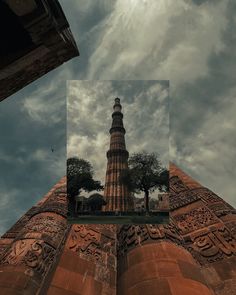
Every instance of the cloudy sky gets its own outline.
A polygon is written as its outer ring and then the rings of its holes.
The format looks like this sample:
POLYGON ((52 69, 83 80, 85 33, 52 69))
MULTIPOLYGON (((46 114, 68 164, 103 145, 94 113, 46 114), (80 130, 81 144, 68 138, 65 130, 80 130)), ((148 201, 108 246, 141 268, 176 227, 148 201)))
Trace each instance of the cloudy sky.
POLYGON ((109 148, 110 140, 109 130, 111 127, 112 120, 111 115, 113 111, 114 100, 117 96, 121 99, 122 111, 124 115, 123 121, 126 132, 126 147, 130 154, 143 151, 158 153, 163 164, 167 167, 169 162, 169 81, 133 81, 129 80, 123 81, 88 81, 75 80, 67 82, 67 153, 68 157, 76 156, 90 161, 94 169, 96 179, 104 183, 107 163, 106 152, 109 148))
POLYGON ((0 153, 0 192, 1 196, 0 219, 0 233, 4 232, 29 208, 47 192, 50 188, 65 172, 66 146, 66 80, 88 79, 137 80, 170 80, 170 125, 171 141, 170 156, 181 168, 221 196, 232 205, 236 206, 235 189, 236 170, 235 155, 236 136, 235 132, 236 94, 236 37, 235 24, 236 2, 231 0, 112 0, 59 0, 62 6, 82 55, 66 63, 0 103, 0 132, 1 136, 0 153), (51 153, 51 145, 56 150, 51 153))

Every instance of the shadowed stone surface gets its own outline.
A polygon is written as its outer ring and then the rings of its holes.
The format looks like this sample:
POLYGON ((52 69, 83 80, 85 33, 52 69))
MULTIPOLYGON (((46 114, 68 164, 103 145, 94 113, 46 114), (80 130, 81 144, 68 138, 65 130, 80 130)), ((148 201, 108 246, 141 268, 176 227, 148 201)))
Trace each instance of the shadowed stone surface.
POLYGON ((56 0, 45 1, 41 0, 26 0, 28 1, 8 0, 4 1, 0 0, 0 33, 1 37, 0 60, 0 101, 6 98, 38 78, 72 58, 79 55, 77 47, 62 9, 58 1, 56 0))

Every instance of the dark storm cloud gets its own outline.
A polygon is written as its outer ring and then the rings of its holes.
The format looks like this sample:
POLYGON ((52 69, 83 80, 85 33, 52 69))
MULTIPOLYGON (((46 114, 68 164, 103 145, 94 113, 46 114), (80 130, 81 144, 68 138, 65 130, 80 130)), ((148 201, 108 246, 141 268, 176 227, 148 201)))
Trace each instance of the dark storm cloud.
POLYGON ((201 5, 205 3, 212 3, 213 4, 220 3, 218 2, 222 0, 185 0, 187 1, 191 1, 195 4, 197 5, 201 5))
POLYGON ((192 2, 198 5, 200 5, 206 2, 209 2, 209 0, 192 0, 192 2))
POLYGON ((65 165, 66 135, 66 104, 65 100, 66 88, 60 81, 55 82, 54 77, 59 75, 54 71, 30 85, 11 97, 3 101, 0 105, 0 124, 1 144, 0 148, 1 176, 0 181, 1 203, 0 211, 1 221, 1 226, 0 231, 2 233, 22 215, 28 209, 38 201, 65 172, 64 165, 65 165), (55 152, 50 151, 52 146, 55 152))
POLYGON ((228 21, 226 28, 221 33, 222 39, 224 43, 224 48, 218 53, 212 53, 209 57, 207 62, 209 75, 207 77, 198 79, 190 83, 186 82, 174 90, 172 94, 171 106, 171 128, 173 153, 172 157, 179 165, 202 183, 216 192, 233 205, 236 206, 234 193, 235 189, 234 180, 236 176, 235 167, 235 161, 236 155, 234 146, 236 146, 236 134, 235 130, 236 122, 235 118, 236 106, 236 89, 235 85, 236 69, 236 35, 233 29, 236 25, 235 15, 236 7, 236 3, 230 1, 226 13, 228 21))
POLYGON ((104 0, 96 0, 98 1, 90 0, 83 1, 73 0, 60 0, 60 3, 69 21, 71 30, 79 48, 80 53, 81 57, 78 62, 72 63, 70 68, 73 74, 73 79, 85 79, 85 73, 87 70, 90 56, 92 55, 95 49, 94 46, 99 40, 100 35, 100 31, 99 24, 103 22, 107 15, 111 13, 115 5, 116 1, 104 0))

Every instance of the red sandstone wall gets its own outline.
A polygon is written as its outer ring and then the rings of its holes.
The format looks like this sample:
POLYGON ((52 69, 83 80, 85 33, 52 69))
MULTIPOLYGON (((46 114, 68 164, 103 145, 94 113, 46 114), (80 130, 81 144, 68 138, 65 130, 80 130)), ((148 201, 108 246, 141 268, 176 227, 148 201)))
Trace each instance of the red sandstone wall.
POLYGON ((66 217, 65 178, 60 181, 53 188, 36 206, 32 207, 22 219, 5 234, 2 240, 4 244, 7 238, 10 242, 2 251, 2 255, 0 261, 0 295, 18 294, 31 295, 40 292, 47 284, 47 279, 53 266, 56 262, 66 236, 68 227, 66 217))
POLYGON ((143 294, 147 295, 151 294, 166 295, 212 295, 214 294, 207 285, 199 267, 190 254, 184 249, 170 242, 163 242, 151 243, 136 247, 127 254, 128 255, 120 259, 119 264, 120 264, 117 289, 117 295, 124 295, 143 294))
POLYGON ((170 179, 172 196, 170 198, 170 202, 172 207, 171 218, 172 222, 176 227, 178 232, 183 240, 183 246, 192 254, 196 261, 200 266, 205 279, 217 295, 223 295, 236 294, 236 210, 211 191, 203 187, 173 164, 170 166, 171 177, 170 179))
POLYGON ((73 225, 68 238, 60 260, 52 280, 47 295, 79 295, 116 295, 116 249, 115 242, 116 234, 116 230, 115 226, 109 225, 94 225, 90 226, 80 225, 73 225))
POLYGON ((201 186, 172 165, 170 182, 171 190, 170 196, 171 222, 167 225, 125 225, 119 228, 117 237, 117 263, 116 259, 116 227, 109 225, 73 225, 68 236, 69 227, 66 223, 65 178, 60 182, 34 207, 8 231, 0 241, 2 255, 0 259, 0 294, 48 294, 85 295, 92 294, 111 295, 116 294, 116 286, 118 295, 144 294, 175 295, 183 294, 194 295, 232 295, 236 294, 236 213, 235 209, 209 190, 201 186), (118 270, 117 283, 116 285, 116 262, 118 270))

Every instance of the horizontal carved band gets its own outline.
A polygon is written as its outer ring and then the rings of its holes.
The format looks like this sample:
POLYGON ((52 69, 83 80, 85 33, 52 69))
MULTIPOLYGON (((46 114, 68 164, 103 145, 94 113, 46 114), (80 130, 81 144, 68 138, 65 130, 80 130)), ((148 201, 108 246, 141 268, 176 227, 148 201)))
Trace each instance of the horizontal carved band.
POLYGON ((129 154, 127 150, 119 149, 115 149, 113 150, 109 150, 107 153, 107 158, 110 158, 114 156, 121 156, 125 157, 126 160, 129 156, 129 154))
POLYGON ((117 116, 123 118, 123 113, 117 111, 112 113, 112 118, 113 118, 117 116))
POLYGON ((119 127, 118 126, 110 128, 109 133, 110 131, 110 134, 114 132, 120 132, 124 134, 126 133, 126 131, 124 127, 119 127))

